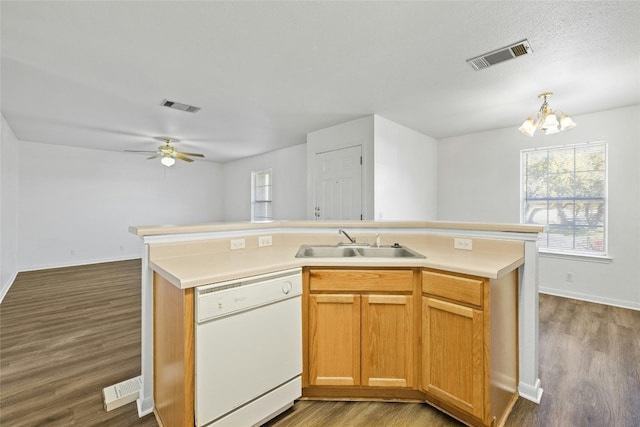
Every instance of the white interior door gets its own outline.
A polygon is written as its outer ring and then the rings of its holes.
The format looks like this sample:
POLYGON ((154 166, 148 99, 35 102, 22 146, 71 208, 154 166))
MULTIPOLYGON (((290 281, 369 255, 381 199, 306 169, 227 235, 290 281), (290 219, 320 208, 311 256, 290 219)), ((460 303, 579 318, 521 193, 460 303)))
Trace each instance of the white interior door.
POLYGON ((315 154, 314 161, 315 181, 315 220, 362 220, 362 145, 349 147, 315 154))

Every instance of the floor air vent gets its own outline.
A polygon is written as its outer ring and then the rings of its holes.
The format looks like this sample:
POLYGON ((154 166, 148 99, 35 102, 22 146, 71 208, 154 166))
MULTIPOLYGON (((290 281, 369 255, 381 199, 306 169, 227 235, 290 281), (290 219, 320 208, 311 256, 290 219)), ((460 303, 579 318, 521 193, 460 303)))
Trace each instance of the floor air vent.
POLYGON ((165 99, 162 103, 162 106, 192 113, 195 113, 200 110, 200 107, 197 107, 165 99))
POLYGON ((475 71, 487 68, 491 66, 517 57, 529 54, 533 52, 528 40, 525 39, 516 43, 467 60, 466 62, 470 64, 475 71))

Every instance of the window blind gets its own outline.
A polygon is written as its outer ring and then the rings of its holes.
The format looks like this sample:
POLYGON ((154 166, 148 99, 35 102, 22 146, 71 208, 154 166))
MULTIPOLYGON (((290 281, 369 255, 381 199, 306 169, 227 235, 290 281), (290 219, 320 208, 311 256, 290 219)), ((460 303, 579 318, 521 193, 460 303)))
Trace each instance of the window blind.
POLYGON ((265 169, 267 170, 256 171, 252 172, 252 204, 251 215, 252 221, 268 221, 272 220, 272 169, 265 169))
POLYGON ((607 145, 604 141, 583 144, 527 150, 521 150, 521 223, 547 225, 547 231, 541 234, 539 242, 540 248, 563 253, 606 255, 607 245, 607 145))

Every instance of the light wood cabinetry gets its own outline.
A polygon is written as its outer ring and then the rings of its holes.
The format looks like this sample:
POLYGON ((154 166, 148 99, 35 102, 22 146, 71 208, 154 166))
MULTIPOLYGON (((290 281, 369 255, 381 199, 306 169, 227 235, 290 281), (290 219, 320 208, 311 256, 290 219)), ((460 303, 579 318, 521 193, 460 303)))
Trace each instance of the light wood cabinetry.
POLYGON ((515 271, 500 279, 493 280, 433 271, 422 271, 422 362, 421 389, 427 394, 427 401, 445 410, 471 426, 502 426, 517 396, 517 280, 515 271))
POLYGON ((194 426, 194 329, 193 316, 194 294, 193 289, 181 290, 158 274, 154 273, 154 404, 154 412, 160 425, 169 426, 194 426))
MULTIPOLYGON (((502 427, 518 395, 518 325, 517 316, 518 270, 513 271, 496 279, 490 279, 421 268, 350 268, 306 267, 303 271, 303 378, 303 397, 329 399, 369 399, 426 401, 470 426, 481 427, 502 427)), ((193 314, 193 289, 180 290, 158 274, 154 272, 154 393, 156 418, 164 425, 193 425, 194 383, 193 348, 194 331, 193 314)))
POLYGON ((362 386, 390 387, 415 387, 416 383, 414 349, 417 345, 414 335, 415 330, 413 317, 414 307, 412 295, 363 295, 361 303, 362 310, 361 321, 362 328, 361 343, 361 365, 362 386))
MULTIPOLYGON (((316 386, 350 386, 361 390, 361 397, 368 394, 361 389, 369 387, 417 389, 417 360, 419 333, 416 322, 415 300, 419 297, 419 274, 410 269, 385 270, 329 269, 314 268, 305 270, 303 275, 305 290, 303 321, 303 329, 309 332, 303 338, 304 352, 304 362, 303 385, 310 389, 316 386)), ((306 396, 315 394, 307 389, 306 396)))
POLYGON ((360 384, 360 296, 352 294, 314 294, 309 296, 309 352, 310 358, 309 365, 309 384, 314 385, 321 385, 352 386, 360 384))
POLYGON ((423 389, 437 398, 479 418, 483 417, 483 386, 484 382, 483 355, 483 311, 428 297, 423 297, 423 316, 422 379, 423 389))

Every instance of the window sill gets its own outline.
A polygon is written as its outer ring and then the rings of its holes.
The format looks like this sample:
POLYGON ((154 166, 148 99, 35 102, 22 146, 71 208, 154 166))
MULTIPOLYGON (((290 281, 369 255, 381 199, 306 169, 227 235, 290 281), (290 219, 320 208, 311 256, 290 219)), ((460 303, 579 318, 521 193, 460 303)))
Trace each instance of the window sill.
POLYGON ((570 260, 577 261, 594 262, 601 263, 613 263, 613 258, 607 255, 576 254, 570 253, 565 253, 548 251, 543 249, 538 250, 540 258, 550 258, 570 260))

